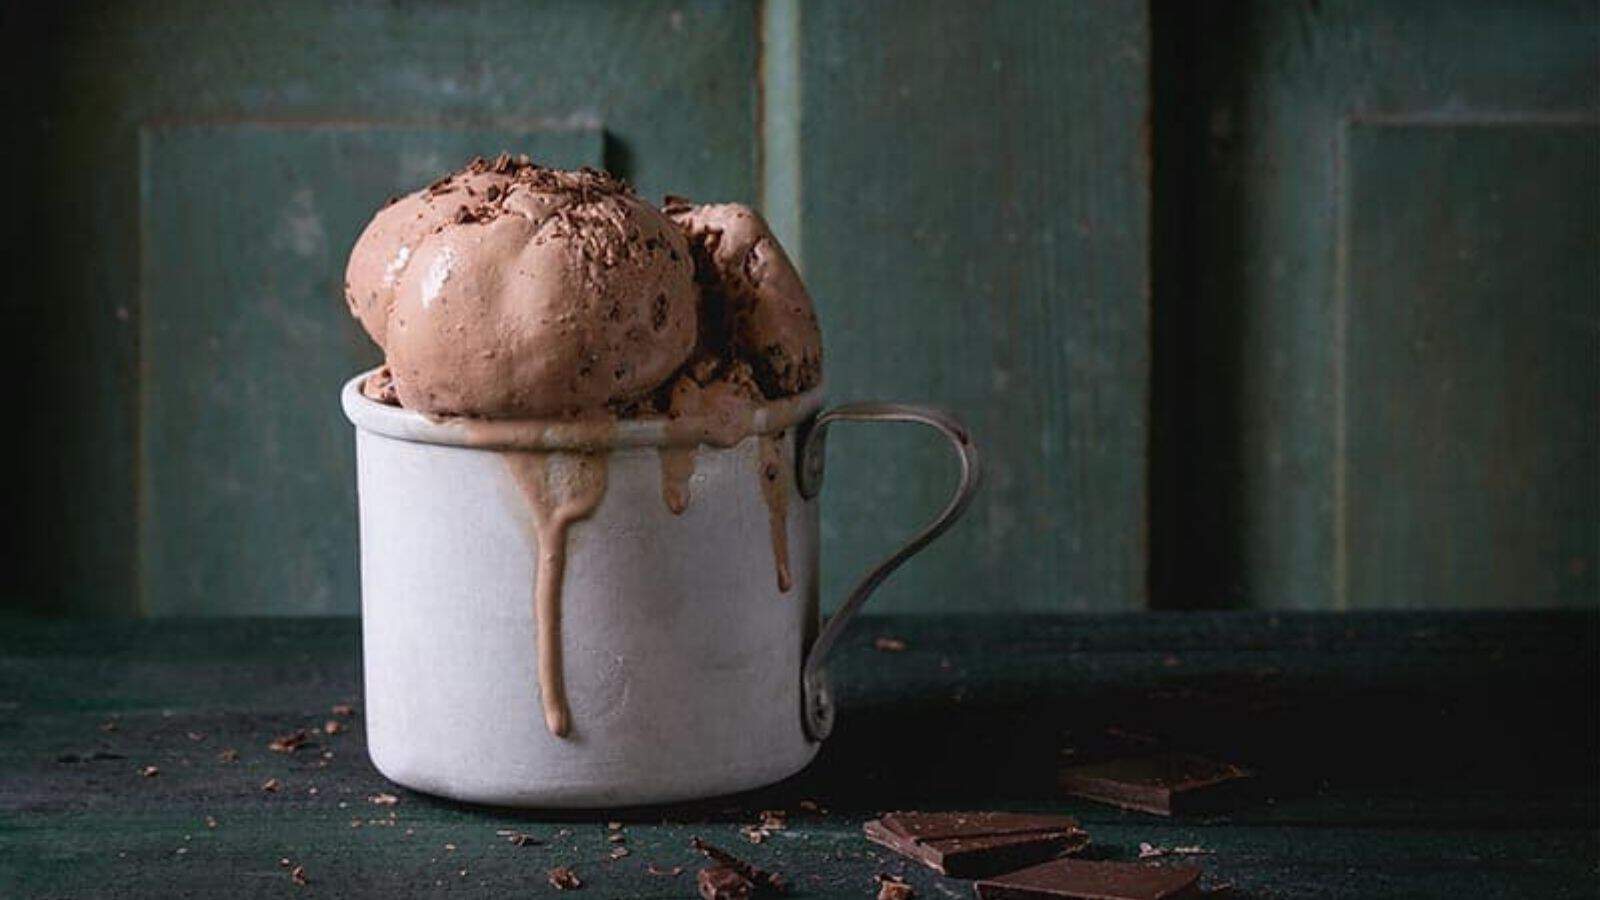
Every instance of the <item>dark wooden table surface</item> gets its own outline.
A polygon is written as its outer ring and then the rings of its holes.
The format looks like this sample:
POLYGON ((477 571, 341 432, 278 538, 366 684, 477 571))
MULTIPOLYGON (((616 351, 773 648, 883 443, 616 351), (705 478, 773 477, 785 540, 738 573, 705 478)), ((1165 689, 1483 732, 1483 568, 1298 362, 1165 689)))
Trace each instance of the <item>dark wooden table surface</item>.
POLYGON ((543 874, 554 865, 570 865, 586 883, 581 896, 693 897, 697 858, 686 844, 696 834, 790 876, 802 896, 871 896, 876 872, 904 873, 923 897, 972 897, 968 883, 940 878, 863 841, 860 824, 881 809, 999 808, 1066 812, 1083 820, 1100 858, 1134 859, 1140 844, 1200 847, 1209 883, 1232 883, 1236 896, 1594 897, 1600 887, 1599 616, 1554 614, 1180 614, 1104 617, 865 619, 854 628, 834 667, 843 711, 835 734, 810 770, 766 791, 686 806, 586 814, 503 811, 444 802, 387 785, 366 760, 360 723, 359 626, 354 620, 67 622, 0 620, 0 897, 498 896, 555 894, 543 874), (1216 816, 1168 820, 1063 797, 1052 787, 1059 762, 1111 732, 1221 756, 1261 771, 1259 795, 1216 816), (353 727, 286 754, 268 749, 274 735, 323 725, 335 704, 354 704, 353 727), (790 810, 789 827, 752 846, 739 831, 772 807, 790 810), (611 861, 607 821, 621 820, 628 856, 611 861), (525 831, 545 843, 515 847, 496 831, 525 831), (901 653, 873 649, 879 635, 904 639, 901 653), (303 867, 309 883, 297 886, 280 858, 303 867), (387 791, 399 802, 377 806, 368 799, 387 791))

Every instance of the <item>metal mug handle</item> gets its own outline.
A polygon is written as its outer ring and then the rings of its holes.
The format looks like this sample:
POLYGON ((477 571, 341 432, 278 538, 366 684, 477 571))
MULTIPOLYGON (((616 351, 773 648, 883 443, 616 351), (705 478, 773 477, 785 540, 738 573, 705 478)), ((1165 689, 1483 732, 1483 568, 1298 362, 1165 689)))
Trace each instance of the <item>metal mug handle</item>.
POLYGON ((873 592, 892 572, 943 532, 967 509, 979 485, 981 471, 977 450, 966 427, 943 410, 921 406, 870 402, 841 405, 819 415, 799 437, 797 456, 797 484, 800 494, 809 501, 820 493, 823 477, 827 426, 836 421, 908 422, 926 425, 936 430, 950 442, 960 462, 960 476, 954 492, 942 511, 895 552, 867 572, 856 585, 845 602, 824 627, 810 649, 802 668, 802 718, 807 735, 816 742, 825 739, 832 730, 836 710, 823 663, 845 628, 873 592))

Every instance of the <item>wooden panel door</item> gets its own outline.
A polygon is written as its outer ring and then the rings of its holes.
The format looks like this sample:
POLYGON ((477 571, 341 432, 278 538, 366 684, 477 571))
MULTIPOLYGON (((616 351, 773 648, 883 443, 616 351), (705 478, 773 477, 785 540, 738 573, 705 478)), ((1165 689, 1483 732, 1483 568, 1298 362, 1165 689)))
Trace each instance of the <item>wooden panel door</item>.
POLYGON ((1159 532, 1161 603, 1309 608, 1594 605, 1600 536, 1595 349, 1600 250, 1594 229, 1600 14, 1593 2, 1378 3, 1276 1, 1168 7, 1172 73, 1161 159, 1191 185, 1163 215, 1182 236, 1164 288, 1157 353, 1178 361, 1159 382, 1163 427, 1157 466, 1170 473, 1175 501, 1159 532))

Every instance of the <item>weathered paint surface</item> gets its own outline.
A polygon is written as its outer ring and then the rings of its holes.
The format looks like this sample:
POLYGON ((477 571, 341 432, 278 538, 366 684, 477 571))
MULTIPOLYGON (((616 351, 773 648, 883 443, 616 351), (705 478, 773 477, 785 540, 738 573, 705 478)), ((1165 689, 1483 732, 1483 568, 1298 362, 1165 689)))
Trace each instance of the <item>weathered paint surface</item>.
MULTIPOLYGON (((1499 541, 1490 531, 1465 538, 1466 521, 1427 536, 1417 528, 1469 509, 1444 505, 1436 487, 1415 487, 1402 499, 1358 495, 1383 488, 1352 458, 1345 507, 1339 499, 1341 385, 1350 389, 1348 448, 1362 454, 1384 438, 1362 404, 1384 402, 1370 392, 1398 392, 1414 411, 1427 397, 1416 363, 1396 355, 1364 360, 1341 322, 1340 279, 1368 294, 1351 326, 1370 336, 1399 325, 1408 305, 1460 318, 1463 354, 1429 364, 1496 393, 1486 401, 1502 405, 1513 396, 1488 381, 1472 348, 1488 348, 1500 325, 1516 325, 1520 366, 1538 367, 1542 357, 1569 359, 1564 343, 1542 346, 1555 330, 1505 317, 1471 318, 1501 303, 1540 318, 1577 314, 1595 293, 1600 256, 1593 244, 1569 246, 1545 297, 1505 296, 1500 282, 1472 283, 1489 265, 1444 269, 1438 249, 1449 245, 1445 211, 1470 217, 1515 210, 1526 233, 1504 237, 1512 254, 1530 250, 1540 231, 1568 231, 1567 207, 1489 206, 1484 191, 1524 176, 1497 166, 1535 161, 1470 143, 1431 184, 1455 196, 1428 195, 1387 168, 1416 172, 1415 146, 1403 140, 1347 145, 1341 135, 1349 120, 1469 121, 1514 143, 1529 118, 1596 119, 1600 12, 1592 2, 1366 3, 1308 2, 1204 3, 1191 28, 1193 127, 1176 152, 1187 156, 1195 186, 1190 227, 1193 289, 1165 299, 1187 358, 1168 399, 1178 510, 1166 539, 1177 548, 1169 574, 1170 604, 1326 608, 1346 606, 1481 603, 1544 605, 1579 601, 1570 583, 1548 590, 1481 584, 1462 597, 1433 591, 1471 579, 1415 573, 1444 554, 1499 541), (1413 252, 1358 260, 1377 249, 1369 235, 1352 235, 1344 270, 1339 259, 1340 215, 1347 197, 1362 228, 1384 213, 1406 217, 1399 238, 1421 242, 1413 252), (1375 518, 1412 501, 1435 506, 1402 514, 1420 556, 1385 555, 1356 561, 1357 544, 1380 540, 1375 518), (1405 290, 1431 258, 1431 297, 1405 290), (1406 189, 1389 202, 1367 192, 1376 184, 1406 189), (1342 366, 1358 377, 1346 385, 1342 366)), ((1450 405, 1435 424, 1439 441, 1462 426, 1456 472, 1493 463, 1488 427, 1463 418, 1465 405, 1450 405)), ((1539 161, 1546 171, 1526 174, 1541 185, 1565 182, 1593 197, 1593 163, 1571 147, 1539 161)), ((1558 465, 1537 470, 1541 497, 1579 488, 1558 465)), ((1528 413, 1530 423, 1553 424, 1569 401, 1538 390, 1527 399, 1553 404, 1528 413)), ((1600 523, 1566 519, 1592 550, 1600 543, 1600 523)), ((1550 557, 1516 553, 1512 570, 1526 574, 1550 557)), ((1468 220, 1451 226, 1487 235, 1496 223, 1468 220)), ((1586 378, 1581 366, 1558 377, 1586 378)))
POLYGON ((1572 613, 1355 614, 1345 617, 1250 613, 1115 616, 865 617, 852 625, 829 662, 839 694, 839 726, 806 772, 764 791, 667 807, 554 815, 438 801, 388 784, 367 760, 358 625, 354 619, 15 623, 0 632, 0 889, 9 897, 401 897, 422 896, 691 898, 701 858, 687 845, 697 835, 789 880, 796 898, 871 898, 877 873, 904 874, 921 898, 972 899, 973 888, 866 842, 861 824, 886 809, 1006 809, 1071 814, 1091 833, 1095 858, 1135 860, 1141 843, 1209 851, 1182 859, 1247 898, 1593 898, 1600 802, 1594 763, 1600 742, 1592 711, 1600 696, 1600 615, 1572 613), (1259 794, 1218 815, 1158 818, 1062 796, 1054 786, 1061 760, 1091 752, 1108 725, 1251 766, 1261 774, 1259 794), (333 720, 345 726, 287 754, 268 749, 273 738, 333 720), (787 826, 755 846, 739 834, 772 808, 789 811, 787 826), (543 880, 554 865, 572 866, 586 884, 582 893, 558 896, 543 880), (627 857, 615 859, 607 821, 619 821, 627 857), (304 867, 310 884, 297 888, 279 858, 304 867), (876 636, 904 639, 903 653, 873 650, 876 636), (352 704, 353 717, 330 714, 334 704, 352 704), (521 847, 507 841, 507 831, 535 839, 521 847), (917 754, 884 752, 911 743, 917 754))
POLYGON ((1341 356, 1338 519, 1342 527, 1336 582, 1350 606, 1431 606, 1593 605, 1596 599, 1600 521, 1600 155, 1600 124, 1389 122, 1351 124, 1346 134, 1348 169, 1340 304, 1346 336, 1341 356))
MULTIPOLYGON (((835 398, 879 398, 945 403, 970 424, 985 458, 987 484, 965 521, 883 587, 873 607, 907 611, 1135 608, 1144 606, 1148 337, 1148 158, 1141 135, 1148 102, 1148 24, 1143 3, 840 3, 803 4, 801 165, 805 274, 818 300, 828 346, 828 379, 835 398)), ((955 471, 942 446, 915 432, 879 436, 862 429, 833 435, 824 505, 825 597, 839 597, 858 574, 944 501, 955 471)))

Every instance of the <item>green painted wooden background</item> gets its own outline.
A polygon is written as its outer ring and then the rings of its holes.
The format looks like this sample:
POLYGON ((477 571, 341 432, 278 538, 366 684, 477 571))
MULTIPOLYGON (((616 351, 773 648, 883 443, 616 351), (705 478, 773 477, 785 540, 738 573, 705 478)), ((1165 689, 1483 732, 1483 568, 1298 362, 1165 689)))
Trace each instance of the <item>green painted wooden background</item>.
POLYGON ((1158 305, 1154 490, 1172 502, 1154 505, 1156 598, 1170 605, 1280 606, 1310 608, 1594 605, 1600 597, 1600 211, 1596 124, 1600 119, 1600 8, 1587 0, 1475 0, 1391 3, 1210 0, 1174 7, 1155 37, 1171 68, 1162 80, 1169 111, 1161 145, 1158 305))
MULTIPOLYGON (((519 148, 560 163, 603 162, 656 198, 666 191, 761 204, 800 260, 821 309, 833 397, 938 401, 972 422, 990 464, 990 483, 967 521, 888 584, 874 604, 898 611, 1062 610, 1227 605, 1306 607, 1595 604, 1600 551, 1599 172, 1600 31, 1592 3, 1447 4, 1042 2, 306 3, 79 3, 66 10, 7 7, 1 39, 17 92, 6 102, 22 137, 4 152, 31 174, 13 189, 32 213, 5 224, 14 256, 0 347, 21 366, 8 600, 29 608, 106 614, 315 613, 357 609, 351 437, 333 398, 341 378, 376 358, 341 308, 342 257, 373 207, 470 153, 519 148)), ((851 428, 834 439, 824 530, 828 598, 940 502, 954 469, 938 446, 912 430, 851 428)))

